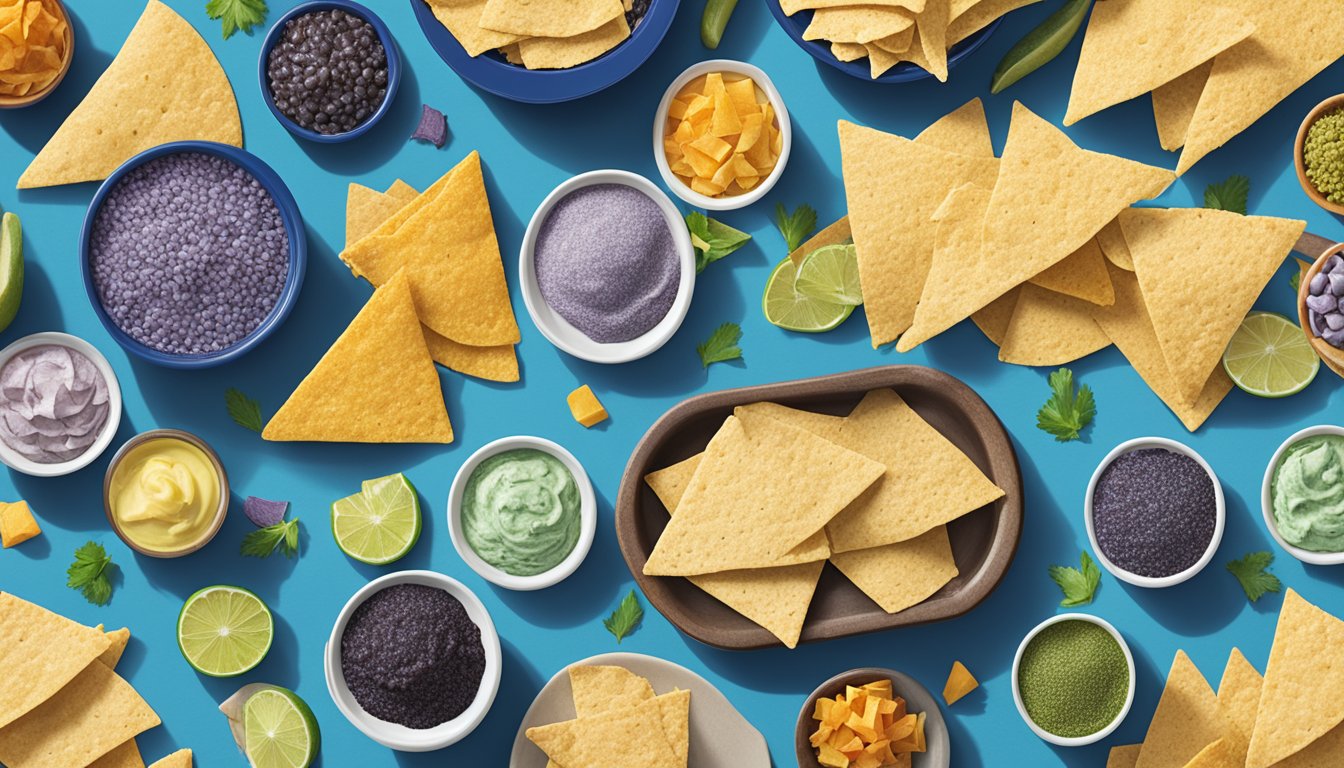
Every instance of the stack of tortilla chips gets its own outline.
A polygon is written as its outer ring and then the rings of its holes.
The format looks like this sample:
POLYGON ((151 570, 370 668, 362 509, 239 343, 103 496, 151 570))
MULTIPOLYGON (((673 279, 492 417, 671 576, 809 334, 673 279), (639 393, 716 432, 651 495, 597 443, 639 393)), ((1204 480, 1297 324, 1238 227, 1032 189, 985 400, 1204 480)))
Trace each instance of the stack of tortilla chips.
POLYGON ((679 689, 657 696, 648 680, 620 666, 573 666, 569 670, 576 719, 528 729, 525 735, 549 757, 548 768, 610 768, 614 766, 649 768, 684 768, 688 765, 690 692, 679 689))
POLYGON ((1181 175, 1207 154, 1238 135, 1302 85, 1344 55, 1344 4, 1331 0, 1278 0, 1274 2, 1239 2, 1199 0, 1109 0, 1095 5, 1086 32, 1065 121, 1067 125, 1105 108, 1150 92, 1161 146, 1171 152, 1184 147, 1176 172, 1181 175))
MULTIPOLYGON (((1030 366, 1058 366, 1116 344, 1155 393, 1194 431, 1232 388, 1220 362, 1227 343, 1305 227, 1305 222, 1201 209, 1179 210, 1131 208, 1132 203, 1158 195, 1174 178, 1170 171, 1078 148, 1059 130, 1017 103, 1002 158, 994 158, 982 106, 975 100, 936 123, 913 141, 844 122, 839 123, 844 179, 850 212, 847 223, 855 245, 873 346, 898 340, 897 349, 906 352, 969 317, 999 346, 1001 361, 1030 366)), ((831 238, 843 234, 843 223, 821 233, 831 238)))
POLYGON ((533 70, 570 68, 592 60, 613 49, 630 37, 631 30, 625 14, 632 8, 627 0, 426 0, 435 16, 456 39, 469 56, 475 57, 490 50, 499 50, 510 62, 533 70))
POLYGON ((1271 768, 1327 768, 1344 764, 1344 638, 1344 622, 1314 606, 1290 589, 1284 599, 1265 675, 1261 677, 1239 651, 1233 648, 1216 693, 1183 651, 1177 653, 1160 700, 1143 743, 1112 748, 1106 768, 1271 768))
POLYGON ((846 418, 798 410, 767 402, 737 407, 701 453, 644 478, 669 511, 671 519, 642 570, 647 575, 680 576, 772 633, 787 647, 796 647, 822 569, 828 560, 887 613, 895 613, 928 599, 958 574, 945 525, 1000 498, 1005 494, 959 449, 928 424, 891 389, 871 390, 846 418))
MULTIPOLYGON (((83 626, 8 593, 0 593, 0 704, 0 764, 13 768, 145 768, 134 737, 161 723, 158 716, 128 682, 114 671, 131 637, 127 628, 111 632, 83 626)), ((153 768, 191 768, 191 750, 183 750, 154 764, 153 768)))
POLYGON ((811 20, 803 35, 804 40, 830 41, 832 54, 841 61, 854 61, 869 58, 871 75, 874 80, 900 62, 912 62, 945 83, 948 76, 948 51, 1011 11, 1039 0, 768 0, 779 3, 785 14, 791 16, 803 11, 812 11, 811 20))

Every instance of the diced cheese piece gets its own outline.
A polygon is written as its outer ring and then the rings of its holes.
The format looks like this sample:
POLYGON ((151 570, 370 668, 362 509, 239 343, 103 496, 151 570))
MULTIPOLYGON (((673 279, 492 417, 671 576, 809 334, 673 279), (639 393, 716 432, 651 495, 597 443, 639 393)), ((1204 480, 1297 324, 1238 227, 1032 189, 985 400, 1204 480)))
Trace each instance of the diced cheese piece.
POLYGON ((689 101, 683 99, 678 97, 673 99, 669 106, 668 117, 674 120, 682 120, 686 115, 689 105, 689 101))
POLYGON ((13 503, 6 503, 0 502, 0 543, 5 548, 9 548, 40 535, 41 530, 26 501, 21 500, 13 503))
POLYGON ((960 660, 954 661, 943 691, 943 696, 947 704, 951 705, 973 691, 978 687, 978 682, 960 660))
POLYGON ((587 428, 591 427, 609 418, 607 412, 588 385, 583 385, 576 389, 568 395, 567 402, 574 419, 587 428))
POLYGON ((692 142, 690 146, 700 151, 715 161, 715 170, 730 157, 733 151, 732 145, 713 135, 704 135, 692 142))

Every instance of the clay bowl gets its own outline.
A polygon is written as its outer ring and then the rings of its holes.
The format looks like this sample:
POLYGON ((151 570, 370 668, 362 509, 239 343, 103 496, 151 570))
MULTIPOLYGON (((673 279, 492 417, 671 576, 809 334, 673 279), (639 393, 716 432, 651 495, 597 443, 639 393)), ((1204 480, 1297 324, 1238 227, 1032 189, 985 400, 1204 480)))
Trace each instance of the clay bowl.
POLYGON ((1344 93, 1322 101, 1311 110, 1301 124, 1296 137, 1294 148, 1294 162, 1297 178, 1304 191, 1313 202, 1324 209, 1338 215, 1344 215, 1344 205, 1328 201, 1305 174, 1304 146, 1308 131, 1317 119, 1329 112, 1344 107, 1344 93))
POLYGON ((1321 270, 1325 262, 1333 255, 1344 252, 1344 243, 1335 243, 1320 254, 1301 278, 1297 302, 1299 322, 1310 343, 1326 366, 1337 375, 1344 377, 1344 351, 1335 347, 1315 336, 1310 327, 1306 299, 1309 294, 1309 286, 1311 281, 1321 270))
POLYGON ((74 55, 74 44, 73 29, 70 23, 70 17, 61 0, 51 0, 52 4, 61 17, 66 21, 64 33, 65 45, 65 52, 61 67, 54 80, 41 90, 21 96, 12 96, 0 95, 0 109, 15 109, 30 106, 42 100, 58 87, 68 72, 74 55))

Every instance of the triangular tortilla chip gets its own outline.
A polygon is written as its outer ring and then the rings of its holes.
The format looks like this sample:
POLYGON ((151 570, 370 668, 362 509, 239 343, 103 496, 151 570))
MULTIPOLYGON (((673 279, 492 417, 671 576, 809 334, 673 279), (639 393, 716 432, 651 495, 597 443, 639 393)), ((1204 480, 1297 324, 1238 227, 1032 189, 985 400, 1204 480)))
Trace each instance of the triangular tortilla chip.
POLYGON ((686 763, 678 760, 667 738, 648 738, 648 724, 662 722, 662 703, 655 699, 644 702, 620 712, 609 712, 597 717, 581 718, 527 729, 526 736, 559 766, 607 765, 616 766, 640 766, 644 768, 682 768, 686 763))
POLYGON ((346 211, 346 232, 345 241, 347 245, 354 243, 366 236, 408 203, 399 197, 377 191, 356 183, 351 183, 348 188, 346 211))
POLYGON ((1013 316, 1022 288, 1021 285, 1005 294, 971 316, 972 320, 991 342, 997 346, 1001 346, 1013 316))
POLYGON ((1170 370, 1181 393, 1188 401, 1196 398, 1214 369, 1221 366, 1221 357, 1236 330, 1305 228, 1305 221, 1243 215, 1226 211, 1199 208, 1191 209, 1129 209, 1119 216, 1147 307, 1170 370), (1217 279, 1191 280, 1191 274, 1216 275, 1217 279))
POLYGON ((515 347, 511 344, 483 347, 460 344, 436 333, 427 327, 421 326, 431 357, 435 362, 459 373, 487 380, 506 383, 517 382, 521 376, 515 347))
POLYGON ((1124 239, 1123 231, 1117 218, 1106 225, 1103 229, 1099 231, 1095 239, 1106 259, 1113 265, 1130 272, 1134 271, 1133 261, 1127 244, 1124 239))
POLYGON ((79 624, 8 593, 0 593, 0 670, 6 670, 0 677, 0 728, 16 720, 51 697, 109 648, 110 642, 102 632, 79 624))
POLYGON ((831 8, 822 8, 815 10, 809 25, 803 32, 803 40, 823 40, 834 42, 863 44, 913 29, 915 21, 913 15, 901 8, 894 6, 866 5, 851 5, 831 8))
POLYGON ((931 216, 925 228, 933 231, 933 250, 922 293, 915 312, 913 324, 901 337, 897 345, 898 351, 907 351, 949 328, 964 317, 958 304, 965 267, 966 254, 976 253, 982 246, 983 223, 991 195, 987 188, 973 184, 965 184, 953 190, 931 216))
POLYGON ((480 27, 530 37, 567 38, 591 31, 624 14, 624 7, 621 0, 592 0, 577 4, 570 0, 488 0, 479 21, 480 27))
MULTIPOLYGON (((899 56, 909 50, 915 36, 915 28, 911 26, 902 31, 874 41, 871 45, 875 46, 888 53, 899 56)), ((865 46, 865 54, 867 49, 865 46)))
POLYGON ((1083 118, 1151 91, 1197 68, 1252 34, 1256 26, 1238 9, 1200 0, 1108 0, 1094 7, 1087 26, 1074 78, 1064 125, 1071 125, 1083 118))
POLYGON ((1255 722, 1264 679, 1235 647, 1229 655, 1217 693, 1220 711, 1228 728, 1214 754, 1206 758, 1197 757, 1187 768, 1219 768, 1223 765, 1244 766, 1250 738, 1255 722))
POLYGON ((1184 651, 1178 650, 1170 670, 1165 686, 1143 743, 1136 768, 1182 768, 1202 749, 1221 737, 1225 729, 1215 693, 1184 651))
MULTIPOLYGON (((856 5, 855 0, 779 0, 781 8, 788 17, 804 10, 810 10, 850 6, 856 5)), ((869 6, 897 7, 906 9, 913 14, 921 12, 925 6, 926 0, 864 0, 862 4, 869 6)))
POLYGON ((1076 298, 1089 303, 1106 306, 1114 303, 1114 293, 1105 263, 1105 258, 1098 243, 1097 238, 1093 238, 1068 257, 1030 279, 1030 283, 1057 293, 1076 298))
POLYGON ((989 127, 982 102, 977 96, 933 123, 915 138, 915 142, 950 152, 984 158, 993 158, 994 154, 989 127))
POLYGON ((145 764, 135 739, 130 739, 107 753, 89 765, 88 768, 145 768, 145 764))
POLYGON ((991 24, 1011 11, 1039 2, 1041 0, 980 0, 967 7, 962 13, 957 13, 957 4, 954 0, 954 14, 947 33, 947 44, 949 48, 958 44, 991 24))
POLYGON ((950 19, 950 9, 949 0, 928 0, 925 9, 917 18, 917 35, 926 63, 921 65, 940 82, 946 82, 948 77, 948 27, 950 19))
POLYGON ((852 233, 847 215, 838 220, 815 234, 789 255, 795 266, 800 266, 807 255, 825 246, 852 243, 852 233))
POLYGON ((414 310, 407 278, 401 273, 379 288, 265 427, 262 434, 265 440, 384 443, 449 443, 454 439, 439 379, 414 310))
POLYGON ((1142 744, 1120 746, 1112 747, 1109 753, 1106 768, 1135 768, 1139 755, 1142 748, 1142 744))
POLYGON ((938 526, 913 539, 884 546, 832 555, 831 562, 851 581, 887 613, 896 613, 926 600, 959 574, 957 569, 945 526, 938 526))
POLYGON ((611 50, 630 37, 631 29, 623 13, 596 29, 570 37, 559 38, 541 37, 528 37, 517 41, 518 55, 528 70, 547 70, 571 68, 595 59, 611 50))
POLYGON ((525 36, 485 28, 481 24, 481 18, 487 4, 487 0, 454 0, 450 2, 430 2, 429 7, 440 24, 444 26, 469 56, 474 58, 486 52, 517 43, 525 36))
MULTIPOLYGON (((1344 723, 1337 726, 1304 748, 1284 760, 1274 764, 1273 768, 1338 768, 1340 764, 1340 756, 1344 754, 1344 723)), ((1236 768, 1242 768, 1239 763, 1236 768)))
POLYGON ((403 180, 398 178, 384 192, 384 194, 407 203, 411 202, 419 197, 420 193, 413 187, 403 180))
POLYGON ((123 45, 121 51, 24 172, 16 185, 20 189, 43 187, 104 179, 125 161, 147 149, 170 142, 186 140, 212 141, 241 147, 242 130, 235 96, 225 73, 208 45, 187 21, 159 0, 149 0, 144 12, 123 45))
POLYGON ((1154 90, 1151 94, 1156 128, 1162 148, 1169 151, 1177 151, 1183 146, 1201 96, 1214 66, 1212 60, 1154 90))
POLYGON ((656 694, 648 680, 620 666, 600 665, 576 665, 569 668, 569 676, 574 704, 577 717, 591 717, 611 711, 632 707, 655 698, 656 694))
POLYGON ((191 749, 181 749, 161 759, 150 766, 150 768, 192 768, 193 762, 193 754, 191 749))
POLYGON ((110 643, 109 648, 100 655, 99 660, 111 669, 115 669, 126 649, 130 639, 130 632, 128 628, 123 628, 105 633, 110 643))
POLYGON ((1058 366, 1074 361, 1108 347, 1112 342, 1094 319, 1092 309, 1095 305, 1027 283, 1019 287, 1020 294, 1001 345, 999 357, 1001 362, 1027 366, 1058 366))

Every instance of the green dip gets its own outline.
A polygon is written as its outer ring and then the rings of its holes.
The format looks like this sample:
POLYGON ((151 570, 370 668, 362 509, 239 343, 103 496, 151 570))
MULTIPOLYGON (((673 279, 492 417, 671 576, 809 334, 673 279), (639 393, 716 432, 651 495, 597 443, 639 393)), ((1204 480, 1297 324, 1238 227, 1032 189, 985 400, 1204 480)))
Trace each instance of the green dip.
POLYGON ((1271 483, 1272 512, 1276 528, 1284 540, 1293 546, 1316 552, 1344 552, 1344 437, 1336 435, 1318 435, 1305 438, 1287 447, 1274 471, 1271 483))
POLYGON ((1069 619, 1046 627, 1033 638, 1024 650, 1018 670, 1018 687, 1022 702, 1031 720, 1044 730, 1057 736, 1074 738, 1092 735, 1107 727, 1121 712, 1128 696, 1129 668, 1123 650, 1113 636, 1104 628, 1088 621, 1069 619))
POLYGON ((469 476, 462 499, 461 520, 465 537, 472 550, 490 565, 513 576, 531 576, 550 570, 562 562, 576 546, 581 527, 579 490, 573 476, 561 461, 548 453, 533 449, 516 449, 497 454, 482 461, 469 476))
POLYGON ((1344 110, 1337 109, 1321 116, 1310 125, 1304 141, 1303 160, 1305 174, 1320 193, 1329 201, 1335 203, 1344 203, 1344 110))

